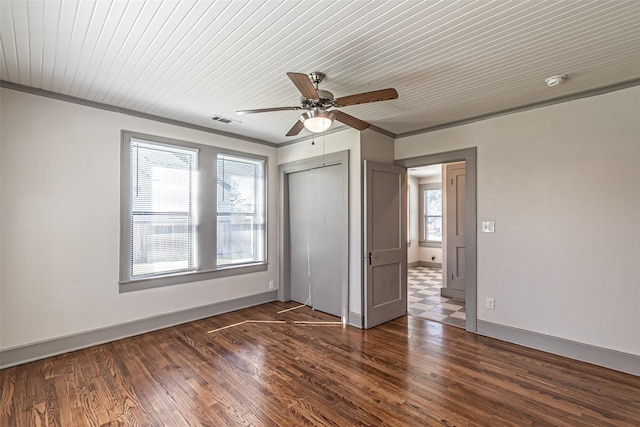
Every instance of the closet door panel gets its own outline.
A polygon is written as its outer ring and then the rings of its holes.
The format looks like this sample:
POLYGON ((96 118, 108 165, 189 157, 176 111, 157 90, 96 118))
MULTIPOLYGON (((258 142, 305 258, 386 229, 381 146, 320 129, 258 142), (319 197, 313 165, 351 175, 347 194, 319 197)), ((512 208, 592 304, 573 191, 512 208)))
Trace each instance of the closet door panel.
POLYGON ((341 316, 341 289, 344 265, 347 258, 347 249, 344 245, 342 237, 347 233, 344 219, 347 215, 347 209, 344 205, 342 194, 342 181, 338 165, 311 170, 314 183, 313 188, 313 215, 310 245, 311 252, 310 261, 311 266, 312 304, 315 309, 337 316, 341 316))

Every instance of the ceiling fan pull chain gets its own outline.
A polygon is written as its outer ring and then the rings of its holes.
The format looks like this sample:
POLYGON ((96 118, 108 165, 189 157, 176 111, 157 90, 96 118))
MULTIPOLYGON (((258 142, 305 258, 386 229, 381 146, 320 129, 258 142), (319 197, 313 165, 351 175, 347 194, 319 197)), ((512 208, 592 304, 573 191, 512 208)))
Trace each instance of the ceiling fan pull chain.
POLYGON ((322 166, 324 166, 326 165, 325 160, 325 134, 323 134, 323 152, 322 162, 322 166))

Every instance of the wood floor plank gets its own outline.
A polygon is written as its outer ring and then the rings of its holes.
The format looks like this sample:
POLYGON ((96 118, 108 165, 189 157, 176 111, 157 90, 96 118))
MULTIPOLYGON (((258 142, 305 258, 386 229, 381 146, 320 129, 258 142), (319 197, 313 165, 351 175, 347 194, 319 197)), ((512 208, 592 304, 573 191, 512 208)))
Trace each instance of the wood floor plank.
POLYGON ((0 418, 3 426, 5 425, 16 424, 15 417, 15 404, 14 399, 16 375, 17 368, 13 367, 0 371, 0 418))
POLYGON ((298 304, 275 302, 77 351, 0 371, 0 426, 177 426, 340 426, 363 425, 388 426, 640 426, 640 378, 466 332, 462 330, 415 317, 403 317, 368 331, 320 323, 299 324, 294 322, 332 322, 336 318, 304 307, 278 314, 298 304))

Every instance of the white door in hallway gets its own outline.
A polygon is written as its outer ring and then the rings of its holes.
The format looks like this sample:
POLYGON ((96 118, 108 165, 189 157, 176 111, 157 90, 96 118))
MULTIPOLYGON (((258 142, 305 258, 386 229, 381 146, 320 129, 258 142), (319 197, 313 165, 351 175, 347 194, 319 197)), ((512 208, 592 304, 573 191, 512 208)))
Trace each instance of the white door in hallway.
POLYGON ((465 190, 466 180, 465 172, 466 164, 462 163, 445 164, 446 188, 446 239, 445 243, 446 257, 446 286, 443 290, 443 295, 465 301, 465 283, 466 257, 465 232, 465 202, 466 194, 465 190))

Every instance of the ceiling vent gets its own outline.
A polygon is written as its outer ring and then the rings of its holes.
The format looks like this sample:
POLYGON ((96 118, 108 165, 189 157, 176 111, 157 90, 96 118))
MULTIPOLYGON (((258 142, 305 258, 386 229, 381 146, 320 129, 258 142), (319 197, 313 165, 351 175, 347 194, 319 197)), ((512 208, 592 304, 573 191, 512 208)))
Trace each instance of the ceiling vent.
POLYGON ((212 120, 225 124, 236 124, 240 122, 238 120, 234 120, 220 115, 214 115, 212 118, 212 120))

